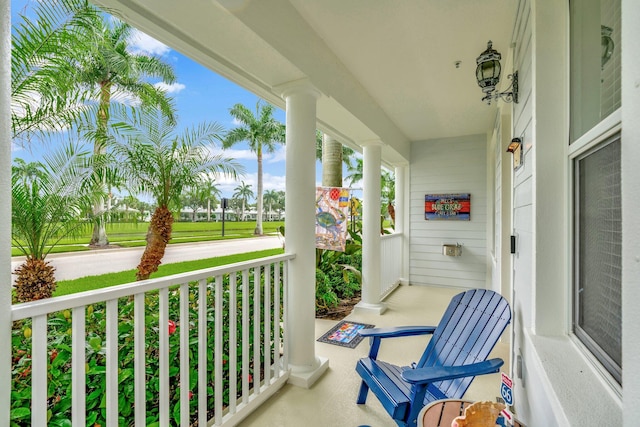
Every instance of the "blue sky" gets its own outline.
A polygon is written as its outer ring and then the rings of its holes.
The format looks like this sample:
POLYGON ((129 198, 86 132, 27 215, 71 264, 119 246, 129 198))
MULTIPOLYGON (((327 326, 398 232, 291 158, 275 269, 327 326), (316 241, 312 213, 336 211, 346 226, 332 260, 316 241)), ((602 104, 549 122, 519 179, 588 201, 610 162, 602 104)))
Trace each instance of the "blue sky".
MULTIPOLYGON (((198 64, 178 52, 139 31, 132 39, 132 48, 139 53, 157 55, 173 66, 177 77, 177 82, 166 89, 176 100, 180 129, 204 121, 215 121, 228 130, 236 126, 228 111, 235 103, 242 103, 253 111, 259 98, 250 92, 198 64)), ((263 165, 263 181, 265 190, 285 190, 285 155, 284 146, 280 146, 274 154, 264 154, 263 165)), ((257 181, 256 175, 257 165, 255 154, 250 151, 245 143, 239 143, 229 150, 225 150, 224 155, 235 159, 245 167, 246 175, 240 179, 251 185, 256 193, 257 181)), ((34 142, 27 150, 14 146, 12 157, 20 157, 27 161, 39 159, 45 151, 54 150, 53 146, 34 142)), ((219 179, 217 184, 224 197, 231 197, 238 182, 227 179, 219 179)), ((25 5, 34 4, 33 0, 12 0, 12 18, 14 25, 18 20, 18 13, 26 10, 25 5)), ((285 112, 277 108, 275 118, 281 122, 285 123, 285 112)), ((321 179, 321 167, 319 162, 316 167, 316 180, 319 186, 321 179)))

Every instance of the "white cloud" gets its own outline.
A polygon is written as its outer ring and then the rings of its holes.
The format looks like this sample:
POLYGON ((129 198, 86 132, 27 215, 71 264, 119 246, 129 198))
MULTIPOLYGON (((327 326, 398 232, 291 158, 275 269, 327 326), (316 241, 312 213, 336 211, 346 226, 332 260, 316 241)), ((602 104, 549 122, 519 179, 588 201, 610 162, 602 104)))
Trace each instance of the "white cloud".
POLYGON ((142 32, 136 29, 132 33, 129 40, 130 44, 129 47, 129 51, 134 54, 156 55, 161 56, 167 53, 170 49, 168 46, 142 32))
POLYGON ((264 156, 267 162, 268 163, 273 163, 284 162, 286 159, 286 150, 284 146, 280 145, 281 146, 277 147, 275 152, 274 153, 270 153, 264 156))
POLYGON ((155 87, 164 91, 165 93, 170 94, 176 94, 180 92, 186 88, 186 86, 185 85, 181 83, 177 83, 169 84, 163 82, 159 82, 154 84, 154 88, 155 87))
POLYGON ((256 154, 248 149, 243 150, 231 149, 223 149, 217 146, 210 146, 210 152, 215 155, 219 155, 224 157, 231 158, 237 160, 256 160, 256 154))

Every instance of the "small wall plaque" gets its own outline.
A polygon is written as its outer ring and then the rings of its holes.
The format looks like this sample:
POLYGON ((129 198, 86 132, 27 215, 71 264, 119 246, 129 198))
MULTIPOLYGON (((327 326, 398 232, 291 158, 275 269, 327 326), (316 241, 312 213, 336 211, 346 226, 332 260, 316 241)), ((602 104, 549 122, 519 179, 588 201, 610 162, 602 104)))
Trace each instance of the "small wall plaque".
POLYGON ((429 194, 425 195, 425 220, 461 220, 470 221, 470 193, 464 193, 462 194, 429 194))

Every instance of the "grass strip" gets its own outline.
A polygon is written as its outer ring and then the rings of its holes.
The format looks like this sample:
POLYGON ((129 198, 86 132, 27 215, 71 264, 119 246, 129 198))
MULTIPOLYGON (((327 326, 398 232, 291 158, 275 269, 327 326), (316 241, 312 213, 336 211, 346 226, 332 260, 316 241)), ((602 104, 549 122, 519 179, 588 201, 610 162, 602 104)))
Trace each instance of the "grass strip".
MULTIPOLYGON (((157 278, 192 271, 256 259, 280 254, 284 253, 284 249, 273 249, 216 257, 205 259, 168 264, 159 266, 159 270, 151 276, 157 278)), ((136 269, 121 272, 92 276, 58 282, 54 296, 60 296, 134 282, 135 280, 136 269)))

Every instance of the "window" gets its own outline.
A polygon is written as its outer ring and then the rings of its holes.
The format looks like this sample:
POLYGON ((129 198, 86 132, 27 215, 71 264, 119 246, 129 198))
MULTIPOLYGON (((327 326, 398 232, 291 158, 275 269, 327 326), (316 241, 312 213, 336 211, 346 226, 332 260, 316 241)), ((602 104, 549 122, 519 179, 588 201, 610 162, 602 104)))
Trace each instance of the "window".
POLYGON ((619 382, 621 381, 621 201, 620 174, 620 136, 617 134, 574 160, 575 224, 574 258, 575 262, 574 276, 575 286, 574 332, 596 357, 619 382))
POLYGON ((573 332, 609 373, 620 383, 622 370, 621 351, 621 210, 620 133, 611 134, 611 129, 620 127, 619 114, 614 114, 621 107, 620 16, 621 0, 570 0, 570 58, 571 62, 570 89, 570 154, 573 164, 573 219, 573 332))
POLYGON ((574 142, 621 106, 621 40, 620 36, 621 22, 621 0, 570 0, 571 38, 570 54, 571 66, 571 116, 570 141, 574 142))

